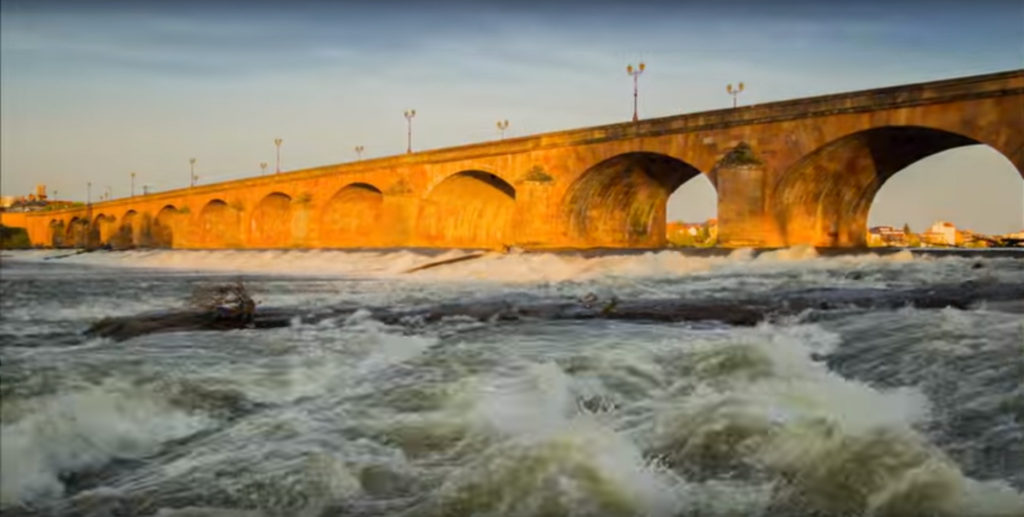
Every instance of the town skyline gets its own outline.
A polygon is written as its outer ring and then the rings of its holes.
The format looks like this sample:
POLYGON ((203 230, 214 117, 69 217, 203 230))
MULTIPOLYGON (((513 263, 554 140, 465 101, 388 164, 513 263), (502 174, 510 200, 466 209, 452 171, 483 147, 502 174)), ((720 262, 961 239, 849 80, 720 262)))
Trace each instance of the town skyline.
MULTIPOLYGON (((517 10, 491 3, 473 11, 458 3, 443 3, 432 11, 353 5, 304 4, 290 10, 264 3, 235 14, 221 4, 183 4, 177 10, 156 3, 84 4, 8 1, 3 3, 1 186, 3 195, 25 194, 42 182, 65 197, 85 201, 87 180, 94 184, 93 196, 109 187, 116 198, 129 195, 129 173, 137 172, 136 189, 166 190, 188 185, 189 158, 195 157, 200 184, 259 175, 259 162, 275 162, 273 138, 282 138, 283 170, 400 154, 406 149, 404 109, 415 108, 412 149, 424 150, 499 139, 495 121, 509 120, 506 137, 626 121, 632 114, 632 83, 624 66, 644 60, 649 66, 640 78, 639 113, 641 119, 731 107, 725 84, 747 83, 738 100, 741 105, 1018 68, 1024 60, 1024 46, 1005 43, 1024 40, 1024 8, 1011 2, 981 2, 968 10, 946 2, 912 2, 897 7, 871 2, 856 6, 826 7, 797 2, 773 7, 750 5, 745 18, 728 9, 694 4, 597 2, 594 9, 579 11, 580 4, 527 5, 517 10)), ((1019 230, 1024 221, 1024 183, 1006 159, 987 148, 965 148, 940 154, 910 167, 930 166, 932 180, 899 187, 912 170, 897 175, 879 192, 869 225, 929 219, 950 192, 962 194, 960 171, 970 171, 975 195, 958 199, 958 213, 941 216, 989 232, 1019 230), (882 215, 891 209, 903 213, 898 221, 882 215), (908 193, 922 196, 908 207, 908 193)), ((715 199, 710 183, 698 176, 669 199, 669 217, 714 212, 715 199)))

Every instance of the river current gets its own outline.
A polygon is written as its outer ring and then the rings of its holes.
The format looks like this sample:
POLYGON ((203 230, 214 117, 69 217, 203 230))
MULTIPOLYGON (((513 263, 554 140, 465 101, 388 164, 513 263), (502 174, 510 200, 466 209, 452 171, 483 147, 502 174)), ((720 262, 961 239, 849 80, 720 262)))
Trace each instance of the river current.
POLYGON ((705 516, 1024 516, 1024 300, 931 309, 828 308, 778 316, 753 326, 632 320, 481 320, 464 316, 382 323, 363 309, 339 318, 304 318, 332 304, 401 308, 506 297, 586 303, 669 297, 727 300, 799 288, 919 287, 955 282, 1024 282, 1024 257, 921 257, 908 252, 824 257, 807 248, 756 254, 742 249, 727 256, 689 256, 669 251, 626 255, 498 254, 409 273, 416 266, 465 253, 302 251, 123 251, 68 255, 66 250, 4 252, 0 265, 0 510, 5 515, 313 516, 598 515, 705 516), (156 333, 119 341, 82 335, 100 318, 182 308, 194 288, 240 279, 263 307, 286 308, 295 315, 286 328, 156 333))

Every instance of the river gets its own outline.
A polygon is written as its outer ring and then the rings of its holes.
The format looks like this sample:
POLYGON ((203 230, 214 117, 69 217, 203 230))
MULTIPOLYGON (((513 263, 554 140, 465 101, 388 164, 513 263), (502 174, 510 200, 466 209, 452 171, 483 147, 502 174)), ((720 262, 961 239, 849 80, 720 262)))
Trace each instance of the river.
POLYGON ((989 284, 1024 282, 1024 257, 935 257, 902 253, 821 257, 809 248, 756 254, 743 249, 724 256, 691 256, 674 252, 592 255, 542 253, 494 255, 405 274, 416 266, 464 253, 304 251, 123 251, 68 255, 66 250, 5 251, 0 262, 0 448, 0 507, 4 515, 315 516, 576 515, 729 516, 867 515, 1024 516, 1024 300, 941 308, 830 307, 774 316, 756 325, 729 325, 712 321, 480 319, 456 315, 430 321, 413 317, 385 324, 361 309, 342 317, 305 317, 333 305, 408 308, 500 298, 594 304, 673 297, 699 301, 772 296, 783 290, 925 287, 958 282, 989 284), (240 279, 263 307, 285 308, 295 315, 285 328, 155 333, 120 341, 85 337, 82 332, 99 318, 181 308, 195 288, 240 279))

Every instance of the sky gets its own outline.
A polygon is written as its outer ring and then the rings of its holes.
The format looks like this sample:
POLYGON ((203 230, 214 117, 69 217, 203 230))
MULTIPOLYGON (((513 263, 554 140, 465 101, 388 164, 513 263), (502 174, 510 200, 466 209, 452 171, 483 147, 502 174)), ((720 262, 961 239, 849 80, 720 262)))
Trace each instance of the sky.
MULTIPOLYGON (((780 2, 646 1, 393 2, 201 2, 0 0, 0 193, 24 194, 41 182, 61 198, 84 200, 89 181, 94 199, 108 190, 113 198, 129 195, 131 172, 136 172, 136 189, 162 190, 187 186, 191 156, 201 184, 260 174, 260 161, 274 168, 274 138, 280 137, 283 171, 354 160, 358 144, 367 158, 405 152, 405 109, 415 108, 413 146, 417 151, 498 139, 497 120, 509 120, 508 137, 629 120, 632 108, 632 84, 624 65, 644 61, 648 67, 640 79, 640 117, 656 117, 728 107, 727 83, 746 82, 739 102, 747 104, 1024 68, 1024 3, 1017 1, 780 2)), ((878 195, 868 223, 925 227, 938 217, 993 234, 1024 228, 1024 182, 1009 162, 988 147, 952 150, 921 161, 892 178, 878 195)), ((701 220, 714 216, 714 189, 700 176, 679 189, 669 202, 670 219, 701 220)))

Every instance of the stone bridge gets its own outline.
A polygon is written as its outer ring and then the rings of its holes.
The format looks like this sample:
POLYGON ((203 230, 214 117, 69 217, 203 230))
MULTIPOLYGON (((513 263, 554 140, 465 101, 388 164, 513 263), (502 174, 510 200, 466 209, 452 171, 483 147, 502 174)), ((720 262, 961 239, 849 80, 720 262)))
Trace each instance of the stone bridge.
POLYGON ((552 133, 334 165, 107 201, 75 209, 2 215, 2 224, 26 228, 34 245, 201 248, 428 247, 494 248, 509 245, 531 248, 652 247, 665 245, 666 200, 675 189, 698 174, 706 174, 718 193, 719 243, 723 246, 781 246, 805 243, 820 246, 864 246, 867 215, 875 194, 886 180, 912 162, 951 148, 985 143, 1003 154, 1024 174, 1024 69, 1001 73, 793 100, 552 133))

